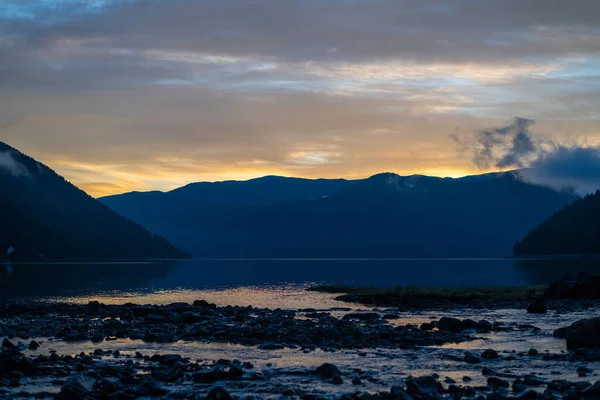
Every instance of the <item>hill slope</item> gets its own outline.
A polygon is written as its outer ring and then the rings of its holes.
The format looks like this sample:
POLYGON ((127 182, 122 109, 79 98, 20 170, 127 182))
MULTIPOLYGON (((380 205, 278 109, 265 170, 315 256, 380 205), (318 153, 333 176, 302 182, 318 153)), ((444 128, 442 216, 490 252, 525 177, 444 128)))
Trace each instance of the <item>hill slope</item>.
POLYGON ((35 258, 39 257, 54 258, 137 259, 144 258, 180 258, 188 256, 161 237, 154 235, 140 226, 119 215, 68 182, 44 165, 5 144, 0 141, 0 256, 10 247, 15 247, 14 257, 35 258))
MULTIPOLYGON (((575 199, 574 195, 522 182, 511 173, 492 174, 456 179, 419 176, 402 177, 395 174, 387 173, 356 181, 303 181, 307 187, 288 196, 283 188, 270 190, 254 188, 255 181, 223 183, 234 193, 240 193, 242 187, 250 193, 245 195, 226 193, 216 184, 204 186, 202 196, 191 192, 185 203, 173 194, 137 193, 101 199, 105 204, 167 237, 181 247, 199 257, 474 257, 504 256, 510 253, 515 242, 545 217, 575 199), (315 189, 317 182, 323 186, 315 189), (258 194, 268 192, 268 197, 258 194)), ((293 183, 292 178, 267 178, 267 187, 293 183)))
POLYGON ((600 190, 595 193, 578 200, 550 216, 514 246, 514 255, 562 255, 585 254, 600 254, 600 190))

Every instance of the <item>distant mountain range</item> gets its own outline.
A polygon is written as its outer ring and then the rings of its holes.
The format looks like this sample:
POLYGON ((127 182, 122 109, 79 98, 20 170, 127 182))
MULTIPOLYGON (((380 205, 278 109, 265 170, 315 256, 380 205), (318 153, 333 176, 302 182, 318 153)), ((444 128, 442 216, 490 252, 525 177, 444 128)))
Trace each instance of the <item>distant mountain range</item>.
POLYGON ((566 206, 546 219, 538 226, 526 235, 524 239, 515 245, 514 250, 515 255, 583 255, 600 254, 600 191, 596 191, 595 194, 591 194, 566 206))
POLYGON ((170 192, 136 192, 101 198, 102 202, 117 212, 166 237, 181 248, 199 257, 489 257, 511 255, 514 244, 546 217, 577 198, 574 194, 526 183, 520 179, 517 171, 473 176, 458 179, 429 177, 417 175, 405 177, 390 173, 379 174, 363 180, 322 179, 314 180, 270 176, 253 180, 192 184, 170 192))
POLYGON ((165 239, 151 233, 137 224, 128 220, 74 186, 46 166, 0 141, 0 257, 3 257, 9 247, 14 249, 13 258, 121 259, 185 258, 189 255, 177 249, 165 239))

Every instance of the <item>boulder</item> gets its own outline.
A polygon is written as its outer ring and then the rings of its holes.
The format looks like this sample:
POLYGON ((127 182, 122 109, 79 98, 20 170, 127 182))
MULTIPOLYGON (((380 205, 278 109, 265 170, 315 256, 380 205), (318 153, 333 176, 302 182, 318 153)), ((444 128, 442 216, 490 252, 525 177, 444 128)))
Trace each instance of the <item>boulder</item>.
POLYGON ((360 313, 362 312, 356 312, 354 313, 349 313, 345 315, 344 315, 343 319, 345 320, 352 319, 356 319, 362 321, 371 321, 380 319, 379 314, 375 313, 367 312, 360 313))
POLYGON ((457 333, 463 332, 464 328, 462 321, 456 318, 448 317, 442 317, 437 325, 440 331, 447 331, 457 333))
POLYGON ((499 358, 499 354, 495 350, 491 349, 486 349, 488 350, 483 351, 481 355, 481 358, 489 360, 493 359, 497 359, 499 358))
POLYGON ((92 397, 92 390, 91 385, 87 382, 86 378, 81 375, 76 375, 67 379, 65 383, 62 387, 60 393, 54 398, 57 400, 78 400, 90 398, 92 397))
POLYGON ((568 275, 559 280, 551 283, 544 293, 544 296, 548 299, 579 299, 596 300, 600 299, 600 276, 581 272, 575 281, 568 275))
POLYGON ((600 317, 595 318, 586 319, 578 321, 566 328, 557 329, 554 333, 554 337, 566 338, 567 342, 567 350, 576 350, 580 348, 600 348, 600 317))
POLYGON ((599 381, 583 390, 581 394, 585 398, 600 398, 600 381, 599 381))
POLYGON ((547 312, 547 304, 545 299, 543 298, 537 298, 533 300, 532 300, 529 305, 528 304, 527 311, 528 313, 537 314, 546 314, 547 312))
POLYGON ((439 393, 443 389, 441 384, 432 376, 424 376, 418 378, 408 377, 406 380, 406 391, 409 395, 414 396, 420 396, 426 398, 436 398, 439 393))
POLYGON ((480 363, 483 361, 482 358, 470 352, 466 352, 464 357, 464 361, 467 363, 474 364, 480 363))
POLYGON ((313 375, 317 375, 325 379, 330 379, 336 376, 340 376, 341 372, 337 366, 333 364, 329 363, 324 363, 319 367, 315 369, 312 373, 313 375))
POLYGON ((215 387, 215 388, 211 390, 208 394, 206 398, 206 400, 233 400, 233 398, 224 388, 220 387, 215 387))

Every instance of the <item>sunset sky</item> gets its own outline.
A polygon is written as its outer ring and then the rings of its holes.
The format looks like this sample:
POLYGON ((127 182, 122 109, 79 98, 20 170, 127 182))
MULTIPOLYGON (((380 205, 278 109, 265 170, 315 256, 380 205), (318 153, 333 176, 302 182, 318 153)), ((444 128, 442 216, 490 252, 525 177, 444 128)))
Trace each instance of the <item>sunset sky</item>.
POLYGON ((136 190, 171 189, 192 181, 242 179, 271 174, 308 177, 365 177, 381 171, 457 176, 496 169, 474 164, 470 138, 482 130, 509 125, 516 116, 536 121, 530 127, 535 137, 567 145, 600 146, 600 0, 173 0, 0 0, 0 139, 43 162, 94 196, 136 190))

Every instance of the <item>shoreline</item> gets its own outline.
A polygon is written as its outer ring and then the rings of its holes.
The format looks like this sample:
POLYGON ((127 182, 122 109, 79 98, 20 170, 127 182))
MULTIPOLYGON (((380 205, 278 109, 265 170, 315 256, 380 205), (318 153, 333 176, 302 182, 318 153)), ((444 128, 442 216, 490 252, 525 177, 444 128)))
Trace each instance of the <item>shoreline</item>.
MULTIPOLYGON (((536 398, 543 390, 560 397, 569 391, 592 393, 600 366, 600 352, 586 351, 569 352, 524 348, 517 351, 502 347, 503 340, 518 341, 548 334, 548 330, 517 319, 512 323, 449 317, 461 313, 437 313, 439 320, 420 314, 427 321, 419 325, 402 323, 405 312, 395 309, 351 310, 274 310, 249 307, 217 306, 198 299, 194 304, 176 303, 165 305, 105 305, 94 301, 84 305, 35 303, 0 306, 0 397, 8 399, 92 399, 153 397, 167 399, 279 399, 282 393, 291 398, 333 400, 449 398, 475 399, 480 395, 503 399, 512 394, 536 398), (216 353, 205 354, 211 348, 216 348, 216 353)), ((556 318, 569 319, 570 312, 548 317, 547 321, 556 324, 556 318)), ((511 317, 519 318, 529 314, 518 312, 511 317)), ((474 309, 474 317, 482 314, 474 309)))

